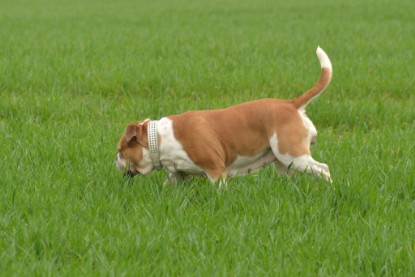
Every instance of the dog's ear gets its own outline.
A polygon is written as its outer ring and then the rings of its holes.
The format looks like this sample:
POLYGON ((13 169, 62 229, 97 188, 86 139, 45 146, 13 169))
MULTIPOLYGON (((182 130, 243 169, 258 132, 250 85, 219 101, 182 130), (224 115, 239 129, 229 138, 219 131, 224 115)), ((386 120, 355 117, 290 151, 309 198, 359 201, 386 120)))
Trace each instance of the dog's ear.
POLYGON ((125 134, 125 138, 127 142, 127 143, 136 142, 137 142, 143 146, 147 147, 148 144, 147 131, 148 122, 143 122, 141 123, 136 124, 138 125, 131 124, 127 126, 127 129, 125 134))
POLYGON ((137 130, 137 139, 138 143, 142 145, 143 146, 148 147, 148 134, 147 129, 148 125, 148 121, 144 121, 144 122, 139 124, 136 126, 137 130))
POLYGON ((130 124, 129 126, 128 124, 126 131, 125 136, 127 143, 129 143, 133 141, 133 140, 137 140, 137 126, 132 124, 130 124))

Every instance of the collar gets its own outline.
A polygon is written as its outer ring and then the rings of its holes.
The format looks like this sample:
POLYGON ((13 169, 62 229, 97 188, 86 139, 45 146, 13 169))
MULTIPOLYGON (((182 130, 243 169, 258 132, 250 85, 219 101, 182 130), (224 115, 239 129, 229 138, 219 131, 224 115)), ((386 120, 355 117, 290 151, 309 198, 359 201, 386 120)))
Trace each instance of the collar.
POLYGON ((147 130, 148 136, 148 142, 150 154, 150 156, 154 165, 155 169, 159 169, 163 166, 162 165, 160 161, 159 145, 158 140, 157 125, 158 121, 150 121, 148 125, 148 132, 147 130))

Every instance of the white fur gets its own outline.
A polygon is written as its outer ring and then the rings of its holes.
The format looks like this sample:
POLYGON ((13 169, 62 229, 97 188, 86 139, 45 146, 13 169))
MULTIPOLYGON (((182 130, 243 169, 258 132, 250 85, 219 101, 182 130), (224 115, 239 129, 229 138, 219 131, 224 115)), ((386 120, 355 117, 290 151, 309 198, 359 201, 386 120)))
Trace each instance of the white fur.
POLYGON ((281 163, 286 167, 288 168, 292 161, 292 157, 289 155, 280 153, 278 146, 278 140, 277 135, 275 132, 274 134, 270 139, 270 144, 272 151, 280 163, 281 163))
POLYGON ((124 170, 127 164, 126 164, 125 160, 121 158, 119 152, 116 157, 116 165, 119 170, 122 171, 124 170))
POLYGON ((310 144, 313 142, 315 142, 315 138, 317 137, 317 130, 313 123, 312 122, 307 116, 305 110, 299 110, 299 113, 303 121, 305 127, 308 131, 308 144, 310 144))
POLYGON ((324 50, 319 47, 318 47, 316 52, 321 65, 321 68, 327 68, 332 69, 332 67, 330 59, 329 59, 327 54, 324 51, 324 50))
POLYGON ((135 170, 144 175, 149 173, 150 172, 154 169, 154 165, 152 160, 151 157, 150 152, 148 149, 144 148, 142 148, 143 154, 142 158, 138 166, 135 170))
MULTIPOLYGON (((203 174, 204 172, 202 168, 198 166, 190 159, 188 155, 179 141, 175 138, 173 130, 172 121, 168 118, 164 117, 158 121, 157 130, 161 138, 160 145, 160 160, 163 165, 169 172, 174 174, 177 172, 185 172, 191 174, 203 174)), ((171 176, 175 178, 177 176, 171 176)))

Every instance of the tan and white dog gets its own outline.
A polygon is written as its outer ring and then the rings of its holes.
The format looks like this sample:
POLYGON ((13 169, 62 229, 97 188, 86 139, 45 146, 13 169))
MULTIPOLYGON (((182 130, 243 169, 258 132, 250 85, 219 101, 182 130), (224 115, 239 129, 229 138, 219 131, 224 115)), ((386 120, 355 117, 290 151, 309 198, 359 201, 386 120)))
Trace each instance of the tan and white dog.
POLYGON ((314 143, 318 131, 305 113, 305 107, 325 89, 331 81, 332 69, 331 63, 326 53, 318 46, 317 54, 322 69, 319 81, 313 88, 293 100, 265 99, 252 101, 229 107, 224 109, 192 111, 177 115, 166 116, 157 121, 147 119, 136 124, 129 125, 118 144, 118 153, 116 157, 116 166, 127 175, 147 174, 153 170, 163 167, 168 171, 170 183, 176 183, 192 175, 207 176, 212 183, 225 181, 226 178, 247 173, 273 163, 281 174, 285 174, 292 170, 311 173, 331 181, 328 165, 313 160, 310 151, 310 145, 314 143))

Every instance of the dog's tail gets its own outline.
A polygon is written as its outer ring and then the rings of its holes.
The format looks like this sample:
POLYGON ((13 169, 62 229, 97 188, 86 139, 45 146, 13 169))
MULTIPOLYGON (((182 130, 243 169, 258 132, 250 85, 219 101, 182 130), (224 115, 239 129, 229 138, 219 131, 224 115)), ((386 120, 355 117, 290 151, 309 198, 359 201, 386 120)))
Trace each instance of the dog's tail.
POLYGON ((321 65, 321 75, 319 80, 317 84, 309 90, 300 96, 299 96, 292 101, 294 105, 297 109, 303 109, 313 100, 320 95, 329 84, 331 80, 332 74, 332 66, 329 58, 325 52, 319 47, 318 47, 316 52, 321 65))

